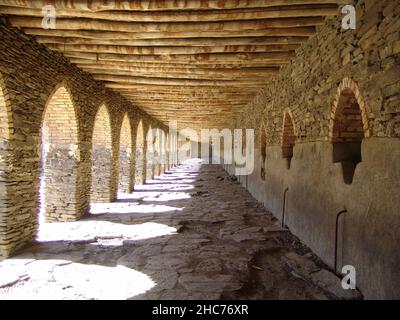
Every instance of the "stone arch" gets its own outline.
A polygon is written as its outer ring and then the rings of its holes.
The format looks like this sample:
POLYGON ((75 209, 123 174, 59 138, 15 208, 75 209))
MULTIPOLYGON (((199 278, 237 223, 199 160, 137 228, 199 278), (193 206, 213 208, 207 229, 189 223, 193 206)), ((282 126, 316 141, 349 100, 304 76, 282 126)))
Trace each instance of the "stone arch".
POLYGON ((146 141, 147 145, 146 154, 146 180, 151 179, 153 179, 154 175, 154 161, 153 156, 155 151, 154 148, 154 139, 156 138, 153 133, 153 129, 150 123, 146 136, 146 141))
POLYGON ((161 164, 161 173, 164 173, 167 169, 167 147, 166 143, 167 143, 166 139, 167 135, 165 131, 164 130, 160 130, 160 134, 161 140, 160 144, 161 146, 161 158, 160 156, 161 164))
POLYGON ((143 122, 144 121, 140 120, 137 127, 136 134, 136 141, 135 160, 136 158, 135 165, 135 185, 140 185, 144 184, 145 180, 145 172, 144 168, 145 164, 145 153, 144 155, 145 148, 144 131, 143 122))
POLYGON ((170 161, 170 139, 168 131, 166 134, 165 132, 165 171, 167 171, 171 168, 170 161))
POLYGON ((291 160, 293 156, 293 149, 295 145, 296 141, 296 131, 294 123, 293 116, 290 109, 289 110, 288 108, 284 110, 283 122, 282 137, 282 157, 287 160, 286 161, 287 169, 290 169, 291 161, 291 160))
POLYGON ((330 129, 329 136, 333 146, 333 162, 342 164, 343 181, 347 184, 351 184, 353 180, 355 169, 358 163, 362 162, 361 148, 361 144, 364 138, 369 137, 369 125, 365 105, 357 85, 353 80, 346 78, 339 86, 335 102, 332 108, 330 123, 330 129))
POLYGON ((132 187, 131 182, 132 150, 132 146, 131 123, 127 113, 123 117, 120 133, 119 163, 119 181, 118 188, 120 192, 131 192, 132 187))
POLYGON ((7 257, 12 249, 12 243, 15 236, 15 231, 9 227, 9 222, 12 217, 12 214, 10 206, 10 196, 8 190, 8 186, 11 182, 8 175, 8 160, 9 148, 10 130, 13 128, 12 123, 11 112, 8 105, 8 97, 5 85, 1 73, 0 74, 0 151, 2 155, 0 158, 0 189, 2 190, 0 193, 0 215, 1 219, 0 224, 0 260, 7 257))
POLYGON ((81 214, 79 211, 79 196, 77 195, 78 171, 78 164, 80 159, 78 122, 77 120, 75 107, 71 96, 65 84, 60 84, 54 90, 48 99, 44 110, 41 131, 41 177, 40 200, 41 205, 40 219, 44 217, 46 222, 63 221, 70 221, 77 220, 81 214))
POLYGON ((266 171, 265 170, 266 154, 267 140, 267 136, 266 127, 264 121, 261 123, 260 130, 260 148, 261 162, 260 171, 261 179, 264 180, 265 180, 266 171))
POLYGON ((95 119, 92 137, 92 174, 91 197, 91 202, 108 202, 112 200, 111 182, 112 162, 112 145, 111 124, 109 112, 106 105, 102 104, 98 110, 95 119))

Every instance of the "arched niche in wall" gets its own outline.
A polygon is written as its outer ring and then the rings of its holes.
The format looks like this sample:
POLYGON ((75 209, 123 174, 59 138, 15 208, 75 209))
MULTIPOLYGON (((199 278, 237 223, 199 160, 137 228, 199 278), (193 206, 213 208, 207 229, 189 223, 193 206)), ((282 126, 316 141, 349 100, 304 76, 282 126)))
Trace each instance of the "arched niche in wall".
POLYGON ((103 104, 99 109, 96 115, 94 125, 92 140, 92 175, 91 198, 91 202, 108 202, 112 200, 111 187, 111 175, 112 153, 112 148, 111 125, 109 113, 105 104, 103 104))
POLYGON ((41 223, 45 217, 46 222, 61 221, 70 221, 75 220, 82 214, 78 212, 80 195, 77 195, 78 171, 78 164, 80 160, 80 153, 78 145, 78 128, 75 110, 71 97, 65 86, 62 85, 57 87, 48 100, 45 110, 42 124, 41 143, 41 177, 40 200, 41 206, 39 220, 41 223))
POLYGON ((362 99, 357 85, 353 80, 346 78, 339 86, 336 98, 331 112, 330 131, 330 136, 333 147, 333 162, 342 164, 343 181, 347 184, 351 184, 353 180, 356 167, 358 163, 362 162, 361 145, 364 138, 369 136, 369 130, 364 101, 362 99))
POLYGON ((132 158, 131 160, 132 152, 132 146, 131 125, 130 120, 127 113, 125 114, 122 123, 120 133, 119 163, 119 179, 118 188, 119 192, 131 192, 131 172, 132 158))
POLYGON ((144 167, 145 163, 144 146, 145 148, 144 131, 143 124, 142 120, 140 120, 137 127, 136 134, 136 142, 135 163, 135 185, 140 185, 144 184, 145 180, 145 169, 144 167))
POLYGON ((284 112, 283 122, 282 139, 282 156, 286 161, 286 165, 287 169, 290 169, 291 164, 291 160, 293 156, 293 149, 295 145, 296 141, 296 139, 294 123, 292 115, 289 109, 286 109, 284 112))
POLYGON ((267 141, 267 137, 266 128, 264 122, 262 122, 260 129, 260 152, 261 158, 260 175, 262 180, 265 180, 266 170, 265 161, 266 163, 266 153, 267 141))

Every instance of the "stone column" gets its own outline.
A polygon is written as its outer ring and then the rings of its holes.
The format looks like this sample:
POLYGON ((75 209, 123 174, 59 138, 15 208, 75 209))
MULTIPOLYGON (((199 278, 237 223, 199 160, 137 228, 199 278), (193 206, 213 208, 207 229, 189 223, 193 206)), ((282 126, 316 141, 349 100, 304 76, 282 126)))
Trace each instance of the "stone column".
POLYGON ((91 202, 108 202, 112 201, 111 184, 111 172, 112 152, 111 147, 96 144, 93 146, 92 159, 92 179, 91 198, 91 202))
POLYGON ((77 187, 77 164, 79 160, 79 152, 77 146, 72 144, 51 144, 46 146, 47 151, 45 156, 44 171, 45 176, 44 183, 44 194, 41 194, 46 222, 63 221, 73 221, 78 219, 77 212, 78 212, 76 195, 77 187))

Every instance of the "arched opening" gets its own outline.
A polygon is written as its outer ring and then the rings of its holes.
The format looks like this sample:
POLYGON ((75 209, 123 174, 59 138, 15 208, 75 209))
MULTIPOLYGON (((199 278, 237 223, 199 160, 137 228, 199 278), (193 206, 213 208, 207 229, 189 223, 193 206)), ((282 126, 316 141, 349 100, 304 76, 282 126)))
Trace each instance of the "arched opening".
POLYGON ((72 221, 77 219, 81 215, 78 211, 79 206, 77 193, 78 165, 80 155, 78 145, 78 128, 74 106, 70 95, 64 86, 60 86, 52 95, 49 99, 46 107, 42 124, 41 141, 41 174, 40 201, 39 224, 44 222, 65 221, 72 221))
POLYGON ((120 134, 120 139, 119 162, 119 181, 118 188, 119 192, 131 192, 131 163, 132 165, 131 158, 132 148, 131 127, 129 118, 127 114, 125 114, 122 124, 120 134))
POLYGON ((294 125, 292 117, 289 112, 285 112, 284 117, 283 125, 282 144, 282 156, 286 161, 286 165, 287 169, 290 169, 291 161, 291 160, 293 156, 293 150, 296 140, 294 128, 294 125))
POLYGON ((145 177, 144 162, 145 159, 144 154, 144 130, 142 121, 140 121, 137 128, 136 134, 136 138, 135 169, 135 185, 140 185, 144 184, 145 177))
POLYGON ((267 142, 266 129, 264 123, 262 123, 260 130, 260 148, 261 160, 261 164, 260 175, 262 180, 265 180, 266 170, 265 161, 266 163, 266 146, 267 142))
POLYGON ((169 171, 171 169, 170 160, 170 142, 169 133, 166 133, 165 136, 165 171, 169 171))
POLYGON ((109 114, 106 105, 103 104, 99 109, 96 115, 94 125, 92 141, 92 174, 91 197, 91 202, 108 202, 112 200, 111 187, 111 175, 112 153, 112 146, 111 127, 109 114))
POLYGON ((154 129, 153 136, 154 147, 153 148, 153 172, 154 176, 156 176, 160 175, 161 169, 160 163, 161 147, 161 140, 160 129, 156 128, 158 129, 154 129))
POLYGON ((343 179, 346 184, 351 184, 353 180, 355 169, 358 163, 362 162, 361 149, 361 144, 364 137, 364 133, 362 117, 360 106, 353 91, 350 88, 346 88, 341 91, 338 101, 333 123, 332 133, 333 153, 333 162, 342 164, 343 179))
POLYGON ((154 142, 155 137, 153 134, 152 126, 150 124, 146 137, 147 142, 146 159, 146 180, 150 180, 153 179, 154 175, 154 163, 153 159, 154 151, 154 142))

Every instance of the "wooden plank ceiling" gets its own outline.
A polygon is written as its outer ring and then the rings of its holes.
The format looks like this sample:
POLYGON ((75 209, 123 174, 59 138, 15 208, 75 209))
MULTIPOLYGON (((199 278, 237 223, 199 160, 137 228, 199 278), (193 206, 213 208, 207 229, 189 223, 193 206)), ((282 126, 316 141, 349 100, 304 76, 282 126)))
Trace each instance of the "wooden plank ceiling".
POLYGON ((0 0, 0 14, 6 15, 10 24, 23 30, 27 34, 35 36, 36 40, 54 50, 61 52, 75 64, 123 95, 136 105, 162 121, 177 120, 179 127, 204 128, 225 128, 229 122, 256 94, 266 81, 278 73, 282 65, 288 63, 297 48, 316 32, 316 26, 323 24, 326 16, 337 15, 339 6, 344 0, 184 0, 148 1, 96 0, 92 1, 74 0, 0 0), (42 7, 49 4, 54 5, 57 13, 56 29, 42 29, 42 7))

